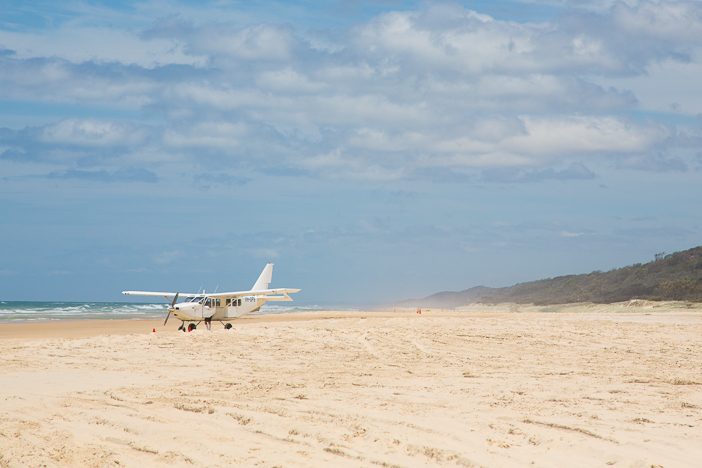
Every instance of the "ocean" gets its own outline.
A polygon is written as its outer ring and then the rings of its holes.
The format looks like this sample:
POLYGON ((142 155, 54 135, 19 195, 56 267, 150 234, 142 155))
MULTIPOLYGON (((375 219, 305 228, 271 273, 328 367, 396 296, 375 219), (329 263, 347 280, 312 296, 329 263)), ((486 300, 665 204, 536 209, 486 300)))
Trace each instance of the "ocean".
MULTIPOLYGON (((89 319, 137 319, 160 318, 165 317, 167 310, 167 304, 163 303, 88 302, 45 302, 23 301, 0 301, 0 322, 39 321, 89 319)), ((281 313, 325 310, 324 308, 314 305, 309 306, 303 305, 290 306, 270 305, 264 305, 260 311, 252 315, 272 314, 281 313)))

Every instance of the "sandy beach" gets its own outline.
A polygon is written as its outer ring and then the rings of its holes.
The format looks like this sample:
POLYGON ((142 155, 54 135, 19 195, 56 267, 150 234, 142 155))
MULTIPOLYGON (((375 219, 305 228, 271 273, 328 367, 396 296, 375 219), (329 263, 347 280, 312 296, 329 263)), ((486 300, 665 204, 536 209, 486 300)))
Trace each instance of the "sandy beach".
POLYGON ((677 307, 578 306, 559 310, 509 306, 481 307, 460 311, 321 312, 252 317, 239 320, 229 332, 216 323, 211 331, 177 332, 175 320, 164 329, 160 321, 112 320, 3 325, 0 329, 0 466, 388 466, 448 465, 453 466, 698 466, 702 457, 702 311, 677 307))

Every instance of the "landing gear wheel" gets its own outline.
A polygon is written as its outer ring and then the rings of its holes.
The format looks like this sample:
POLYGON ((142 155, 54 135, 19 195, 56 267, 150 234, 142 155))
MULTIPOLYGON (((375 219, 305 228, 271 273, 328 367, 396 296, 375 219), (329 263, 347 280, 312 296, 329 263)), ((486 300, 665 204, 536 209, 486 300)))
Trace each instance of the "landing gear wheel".
POLYGON ((184 323, 181 323, 181 324, 178 329, 178 331, 185 331, 185 328, 184 323))
POLYGON ((187 328, 187 331, 190 332, 196 329, 197 328, 195 324, 194 323, 190 323, 187 328))
POLYGON ((228 324, 225 324, 224 328, 227 330, 228 330, 232 328, 232 324, 230 323, 226 323, 228 324))

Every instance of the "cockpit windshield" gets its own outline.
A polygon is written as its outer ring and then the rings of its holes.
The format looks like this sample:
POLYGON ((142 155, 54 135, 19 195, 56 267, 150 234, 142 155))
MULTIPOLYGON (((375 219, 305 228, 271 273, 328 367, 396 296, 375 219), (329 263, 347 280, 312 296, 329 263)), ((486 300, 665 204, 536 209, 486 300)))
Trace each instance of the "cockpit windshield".
POLYGON ((188 302, 193 302, 197 303, 201 302, 204 298, 203 296, 198 296, 189 299, 188 302))

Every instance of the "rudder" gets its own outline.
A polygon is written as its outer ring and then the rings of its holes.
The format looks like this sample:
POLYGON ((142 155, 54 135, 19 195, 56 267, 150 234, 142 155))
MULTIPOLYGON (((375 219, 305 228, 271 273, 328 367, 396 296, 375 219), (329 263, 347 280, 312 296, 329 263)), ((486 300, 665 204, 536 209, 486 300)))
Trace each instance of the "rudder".
POLYGON ((268 289, 270 284, 272 280, 272 275, 273 263, 267 263, 257 280, 251 289, 253 291, 259 291, 268 289))

